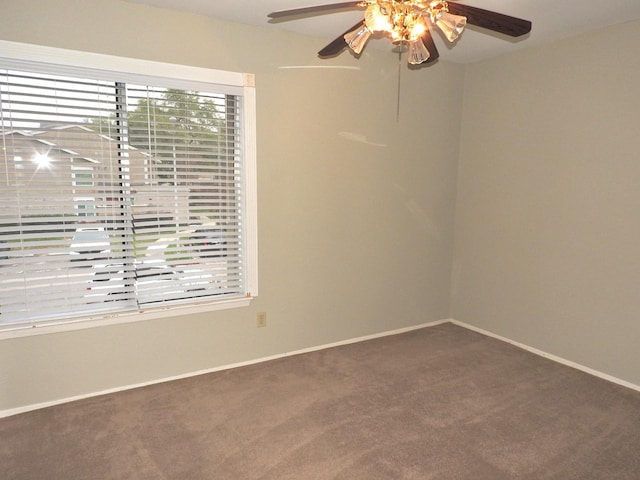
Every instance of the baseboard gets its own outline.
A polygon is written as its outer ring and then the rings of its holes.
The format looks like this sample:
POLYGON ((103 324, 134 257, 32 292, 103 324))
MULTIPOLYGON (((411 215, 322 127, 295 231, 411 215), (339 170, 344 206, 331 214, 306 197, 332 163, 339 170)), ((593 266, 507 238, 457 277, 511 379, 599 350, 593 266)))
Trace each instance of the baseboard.
POLYGON ((354 338, 274 355, 187 373, 180 375, 158 379, 146 382, 128 385, 67 398, 0 411, 0 418, 11 416, 57 405, 99 396, 171 381, 183 379, 210 373, 232 369, 282 358, 336 347, 394 335, 447 323, 451 323, 486 336, 491 337, 518 347, 532 353, 556 362, 576 369, 608 381, 640 392, 640 386, 560 357, 529 346, 464 322, 453 319, 447 319, 354 338))
POLYGON ((403 328, 344 340, 328 344, 325 344, 246 361, 237 363, 224 365, 208 369, 191 372, 175 376, 158 379, 146 382, 128 385, 61 399, 5 410, 0 410, 0 418, 7 417, 40 409, 71 402, 99 396, 167 382, 232 369, 282 358, 355 343, 366 341, 387 336, 395 335, 415 330, 438 325, 451 321, 446 319, 403 328))
POLYGON ((505 342, 523 349, 529 352, 564 365, 565 365, 608 381, 617 384, 640 392, 640 386, 585 366, 527 345, 474 326, 451 318, 449 321, 454 324, 473 331, 505 342))

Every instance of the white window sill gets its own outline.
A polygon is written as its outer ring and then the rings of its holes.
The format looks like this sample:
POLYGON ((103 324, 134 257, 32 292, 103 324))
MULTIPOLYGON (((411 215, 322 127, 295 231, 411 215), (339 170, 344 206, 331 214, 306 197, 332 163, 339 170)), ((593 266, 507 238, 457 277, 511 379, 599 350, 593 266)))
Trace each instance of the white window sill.
POLYGON ((0 325, 0 340, 36 335, 64 332, 96 327, 116 325, 156 319, 188 315, 249 306, 253 297, 247 296, 221 301, 181 306, 175 306, 157 307, 152 309, 126 313, 121 312, 113 315, 104 314, 94 317, 72 319, 67 321, 63 320, 44 323, 36 325, 24 325, 8 326, 3 329, 0 325))

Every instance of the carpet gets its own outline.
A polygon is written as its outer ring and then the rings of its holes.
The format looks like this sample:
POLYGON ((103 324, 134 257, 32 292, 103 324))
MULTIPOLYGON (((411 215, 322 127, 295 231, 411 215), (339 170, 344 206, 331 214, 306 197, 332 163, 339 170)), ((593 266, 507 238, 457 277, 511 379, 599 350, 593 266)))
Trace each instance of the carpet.
POLYGON ((3 480, 148 479, 159 480, 330 479, 511 480, 515 479, 600 480, 640 480, 640 394, 453 324, 444 324, 405 333, 79 401, 0 419, 0 476, 3 480))

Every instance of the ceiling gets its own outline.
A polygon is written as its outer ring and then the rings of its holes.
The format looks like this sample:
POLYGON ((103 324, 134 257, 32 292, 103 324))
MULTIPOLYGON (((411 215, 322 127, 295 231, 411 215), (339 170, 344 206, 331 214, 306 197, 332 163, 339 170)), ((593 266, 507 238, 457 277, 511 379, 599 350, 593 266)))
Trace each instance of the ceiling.
MULTIPOLYGON (((439 35, 434 35, 442 60, 460 63, 470 63, 520 49, 545 44, 563 38, 582 34, 612 25, 640 19, 640 0, 463 0, 461 3, 533 21, 533 28, 529 35, 515 40, 469 26, 453 47, 446 44, 439 35)), ((125 1, 176 10, 186 11, 229 21, 288 31, 318 37, 318 50, 363 18, 362 10, 350 11, 344 10, 329 14, 283 22, 270 23, 267 14, 276 11, 328 3, 337 3, 344 0, 129 0, 125 1)), ((372 40, 369 48, 392 48, 386 39, 372 40)))

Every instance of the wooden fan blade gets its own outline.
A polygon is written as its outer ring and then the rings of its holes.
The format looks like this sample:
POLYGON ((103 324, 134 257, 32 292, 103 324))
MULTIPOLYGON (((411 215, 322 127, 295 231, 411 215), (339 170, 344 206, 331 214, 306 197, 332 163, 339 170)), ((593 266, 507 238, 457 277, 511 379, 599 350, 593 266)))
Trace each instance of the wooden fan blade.
POLYGON ((291 16, 314 14, 320 14, 331 13, 331 11, 342 9, 351 9, 361 7, 361 1, 354 1, 350 2, 345 2, 312 6, 273 12, 268 14, 268 18, 276 19, 291 16))
POLYGON ((450 14, 465 16, 468 23, 474 25, 514 37, 518 37, 526 34, 530 32, 532 25, 530 21, 525 20, 471 6, 450 2, 448 6, 450 14))
POLYGON ((428 59, 423 63, 427 64, 433 62, 439 58, 439 53, 433 40, 431 33, 429 29, 427 29, 421 38, 425 48, 429 51, 430 55, 428 59))
POLYGON ((348 46, 343 36, 352 31, 360 28, 364 24, 364 20, 362 20, 335 39, 321 50, 318 52, 318 56, 322 58, 331 57, 339 54, 342 50, 348 46))

